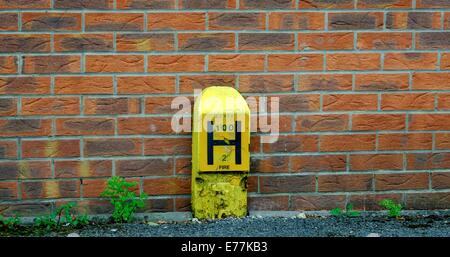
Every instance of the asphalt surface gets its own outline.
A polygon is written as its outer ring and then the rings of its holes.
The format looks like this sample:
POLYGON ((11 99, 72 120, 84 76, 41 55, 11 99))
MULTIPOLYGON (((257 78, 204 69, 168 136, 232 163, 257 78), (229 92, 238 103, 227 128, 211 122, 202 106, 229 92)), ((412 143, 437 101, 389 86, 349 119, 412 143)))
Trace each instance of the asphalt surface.
POLYGON ((249 217, 242 219, 236 219, 230 218, 222 220, 200 222, 196 220, 176 223, 153 222, 116 225, 99 224, 94 226, 90 226, 74 232, 82 237, 367 237, 367 235, 385 237, 450 237, 450 215, 421 215, 406 217, 399 219, 389 218, 384 216, 344 217, 309 217, 305 218, 293 217, 249 217))

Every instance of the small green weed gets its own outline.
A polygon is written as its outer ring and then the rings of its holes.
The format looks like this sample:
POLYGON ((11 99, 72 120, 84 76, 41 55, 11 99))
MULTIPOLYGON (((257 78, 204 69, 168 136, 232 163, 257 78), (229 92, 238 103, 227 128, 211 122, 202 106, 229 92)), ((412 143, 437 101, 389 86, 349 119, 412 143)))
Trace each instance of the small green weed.
POLYGON ((67 226, 71 227, 76 228, 89 224, 89 220, 87 215, 76 215, 72 213, 72 209, 75 207, 75 203, 69 203, 58 207, 55 211, 50 214, 46 216, 39 217, 34 220, 34 224, 36 227, 43 228, 49 230, 54 230, 59 229, 61 225, 67 226))
POLYGON ((13 230, 21 226, 21 219, 17 217, 12 217, 6 218, 0 215, 0 229, 3 230, 7 231, 9 230, 13 230))
POLYGON ((379 206, 383 208, 388 210, 388 214, 390 217, 394 217, 396 218, 400 217, 401 213, 401 212, 403 208, 401 204, 398 204, 391 199, 383 199, 383 200, 379 202, 379 206))
POLYGON ((346 205, 346 207, 345 211, 340 208, 336 208, 331 210, 330 213, 331 215, 339 217, 345 216, 350 217, 356 217, 361 215, 361 213, 359 211, 353 210, 353 204, 350 204, 350 203, 346 205))

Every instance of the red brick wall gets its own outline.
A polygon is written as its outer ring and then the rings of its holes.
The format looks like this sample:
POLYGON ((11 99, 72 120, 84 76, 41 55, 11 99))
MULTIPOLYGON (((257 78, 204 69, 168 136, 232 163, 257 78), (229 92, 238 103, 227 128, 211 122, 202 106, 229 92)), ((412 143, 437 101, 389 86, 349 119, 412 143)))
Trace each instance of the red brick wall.
POLYGON ((261 145, 258 132, 252 136, 252 165, 249 189, 250 210, 319 210, 340 207, 351 201, 358 209, 376 209, 376 200, 388 197, 397 199, 411 209, 437 209, 450 207, 450 1, 435 0, 88 0, 0 0, 0 211, 4 214, 39 215, 66 201, 78 201, 80 206, 91 213, 102 213, 111 209, 108 202, 98 198, 108 176, 119 175, 140 183, 137 189, 149 194, 147 211, 189 211, 190 179, 190 133, 176 134, 170 129, 172 96, 192 96, 193 89, 214 85, 234 86, 246 96, 280 96, 281 132, 279 142, 261 145))

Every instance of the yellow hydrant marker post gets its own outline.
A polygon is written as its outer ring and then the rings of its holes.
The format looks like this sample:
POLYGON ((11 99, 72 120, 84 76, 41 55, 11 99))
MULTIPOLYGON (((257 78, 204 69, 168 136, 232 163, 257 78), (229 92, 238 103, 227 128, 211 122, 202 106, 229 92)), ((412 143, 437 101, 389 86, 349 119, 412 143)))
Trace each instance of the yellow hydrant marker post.
POLYGON ((250 135, 250 111, 247 103, 236 89, 229 87, 210 87, 202 91, 194 104, 193 125, 192 162, 192 207, 194 217, 201 219, 212 219, 230 217, 242 217, 247 215, 247 180, 250 167, 250 155, 249 151, 250 135))

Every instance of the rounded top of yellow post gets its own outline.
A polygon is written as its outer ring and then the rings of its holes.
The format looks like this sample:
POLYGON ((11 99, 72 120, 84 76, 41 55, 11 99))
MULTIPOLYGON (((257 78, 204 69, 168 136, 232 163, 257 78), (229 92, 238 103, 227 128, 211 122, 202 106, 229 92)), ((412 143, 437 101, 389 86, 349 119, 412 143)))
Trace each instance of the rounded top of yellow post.
POLYGON ((205 114, 207 113, 212 114, 229 113, 242 114, 250 114, 250 110, 248 104, 239 92, 235 89, 231 87, 221 86, 212 86, 203 90, 202 92, 196 101, 195 104, 198 109, 200 113, 205 114))

